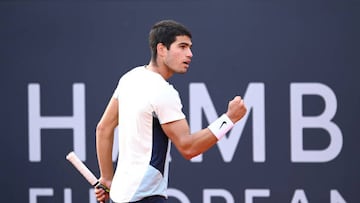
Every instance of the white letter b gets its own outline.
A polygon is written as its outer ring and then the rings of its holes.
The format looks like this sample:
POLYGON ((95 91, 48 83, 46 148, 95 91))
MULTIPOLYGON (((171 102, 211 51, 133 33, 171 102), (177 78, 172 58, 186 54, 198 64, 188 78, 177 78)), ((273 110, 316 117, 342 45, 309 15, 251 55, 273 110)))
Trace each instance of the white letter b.
POLYGON ((340 152, 342 148, 343 140, 342 134, 340 128, 333 122, 331 120, 335 115, 337 107, 337 102, 336 97, 332 90, 326 85, 318 83, 292 83, 290 87, 291 123, 291 158, 292 162, 325 162, 330 161, 336 157, 340 152), (326 130, 329 134, 330 138, 330 142, 328 147, 322 150, 305 150, 303 147, 303 128, 320 128, 326 130), (316 95, 321 96, 324 100, 325 106, 324 111, 322 114, 315 116, 303 116, 303 109, 302 96, 305 95, 316 95))

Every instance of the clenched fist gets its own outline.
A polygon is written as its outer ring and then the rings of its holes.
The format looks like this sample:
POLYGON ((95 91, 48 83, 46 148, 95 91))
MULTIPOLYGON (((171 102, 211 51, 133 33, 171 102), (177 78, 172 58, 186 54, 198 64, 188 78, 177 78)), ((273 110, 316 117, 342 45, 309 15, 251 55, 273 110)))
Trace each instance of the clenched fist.
POLYGON ((233 100, 229 101, 228 108, 226 114, 231 120, 234 124, 238 121, 246 114, 247 110, 243 100, 240 96, 235 96, 233 100))

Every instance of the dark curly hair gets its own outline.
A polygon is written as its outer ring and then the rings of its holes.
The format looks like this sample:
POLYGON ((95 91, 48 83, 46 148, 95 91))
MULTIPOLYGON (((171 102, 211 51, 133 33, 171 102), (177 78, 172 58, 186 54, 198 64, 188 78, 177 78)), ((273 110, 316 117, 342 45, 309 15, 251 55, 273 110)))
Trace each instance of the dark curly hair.
POLYGON ((185 26, 180 23, 173 20, 162 20, 153 25, 152 29, 150 30, 149 37, 149 44, 151 51, 151 58, 154 62, 155 61, 157 56, 157 43, 161 43, 169 49, 171 44, 175 41, 177 36, 188 36, 191 40, 192 36, 191 33, 185 26))

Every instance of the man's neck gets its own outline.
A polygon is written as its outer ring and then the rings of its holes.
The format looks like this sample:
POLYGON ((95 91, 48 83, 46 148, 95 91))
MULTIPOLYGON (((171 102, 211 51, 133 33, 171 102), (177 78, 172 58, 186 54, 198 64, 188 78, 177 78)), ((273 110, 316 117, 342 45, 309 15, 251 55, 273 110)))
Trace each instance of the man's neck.
POLYGON ((172 73, 165 65, 159 65, 159 63, 156 63, 152 61, 150 61, 149 65, 146 66, 147 69, 154 72, 159 74, 166 80, 167 80, 173 75, 173 71, 172 73))

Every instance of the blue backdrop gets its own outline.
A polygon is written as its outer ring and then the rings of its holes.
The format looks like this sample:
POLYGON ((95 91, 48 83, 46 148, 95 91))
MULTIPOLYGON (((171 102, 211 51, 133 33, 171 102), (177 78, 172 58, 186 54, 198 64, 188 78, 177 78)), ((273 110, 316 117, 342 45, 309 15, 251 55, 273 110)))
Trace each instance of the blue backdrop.
POLYGON ((190 126, 193 131, 207 126, 211 120, 225 111, 229 100, 238 94, 244 97, 249 109, 247 116, 215 147, 191 161, 184 160, 174 148, 171 153, 169 203, 269 203, 289 202, 314 203, 359 203, 360 174, 359 141, 360 87, 358 83, 360 62, 360 1, 356 0, 184 0, 87 0, 0 0, 0 33, 1 143, 1 193, 3 202, 56 203, 95 202, 90 186, 65 159, 67 152, 74 150, 95 174, 99 174, 95 151, 95 127, 121 75, 135 66, 148 63, 150 58, 147 37, 152 24, 162 19, 174 19, 187 25, 193 32, 193 61, 187 74, 174 76, 170 81, 179 91, 190 126))

